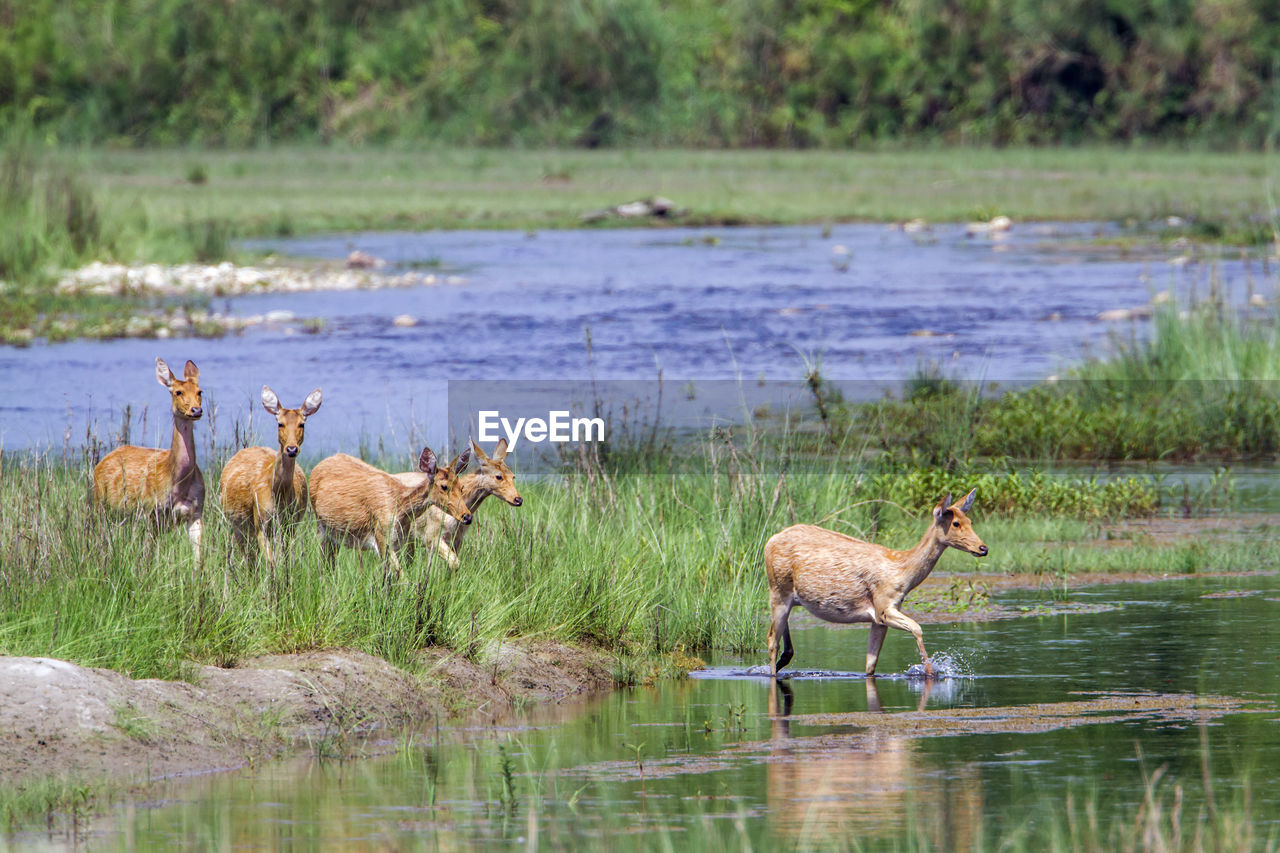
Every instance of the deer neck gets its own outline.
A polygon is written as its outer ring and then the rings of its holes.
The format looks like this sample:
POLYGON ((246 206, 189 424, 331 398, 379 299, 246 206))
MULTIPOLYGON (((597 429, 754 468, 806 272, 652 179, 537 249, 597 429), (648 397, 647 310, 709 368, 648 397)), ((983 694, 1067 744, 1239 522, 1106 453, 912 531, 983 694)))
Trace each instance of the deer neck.
POLYGON ((272 490, 274 494, 283 494, 291 492, 296 468, 296 457, 290 457, 284 453, 283 447, 278 450, 276 459, 273 464, 272 475, 272 490))
POLYGON ((469 511, 474 512, 478 507, 492 492, 487 488, 481 485, 477 475, 473 474, 465 477, 460 481, 464 500, 469 511))
POLYGON ((942 537, 938 535, 936 524, 931 524, 917 545, 905 554, 899 573, 908 583, 907 590, 913 589, 925 580, 932 571, 947 546, 942 537))
POLYGON ((418 487, 406 487, 401 496, 401 502, 408 514, 415 517, 420 515, 428 506, 439 503, 430 495, 435 479, 429 475, 418 487))
POLYGON ((171 481, 175 486, 186 483, 198 469, 195 455, 194 434, 194 422, 175 413, 173 434, 169 457, 169 470, 171 481))

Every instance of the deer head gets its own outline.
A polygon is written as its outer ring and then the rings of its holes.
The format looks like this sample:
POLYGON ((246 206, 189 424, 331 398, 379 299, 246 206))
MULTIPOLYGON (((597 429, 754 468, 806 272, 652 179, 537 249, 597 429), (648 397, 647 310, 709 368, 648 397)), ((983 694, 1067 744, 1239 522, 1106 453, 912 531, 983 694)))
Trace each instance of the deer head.
POLYGON ((171 393, 173 415, 191 421, 199 420, 202 416, 202 393, 198 385, 199 370, 193 361, 186 360, 183 379, 178 379, 162 359, 156 358, 156 371, 157 381, 171 393))
POLYGON ((945 545, 959 549, 978 557, 986 556, 989 550, 974 531, 967 514, 973 503, 976 496, 976 487, 961 501, 950 505, 951 495, 949 491, 932 510, 939 537, 945 545))
POLYGON ((493 457, 487 456, 473 439, 469 445, 480 465, 472 476, 477 487, 482 490, 496 495, 512 506, 521 506, 522 498, 514 485, 514 475, 504 461, 508 451, 508 443, 506 437, 498 440, 493 457))
POLYGON ((321 404, 321 389, 317 388, 307 396, 300 408, 288 409, 282 407, 277 396, 268 386, 264 385, 262 391, 262 403, 265 410, 276 418, 280 451, 284 455, 290 458, 296 457, 304 438, 304 428, 306 419, 317 411, 321 404))
POLYGON ((470 459, 470 449, 466 449, 449 466, 439 466, 434 452, 428 447, 424 447, 419 460, 419 470, 427 475, 428 479, 424 485, 428 502, 439 506, 464 524, 471 524, 472 516, 467 506, 461 489, 457 485, 458 476, 464 471, 470 459))

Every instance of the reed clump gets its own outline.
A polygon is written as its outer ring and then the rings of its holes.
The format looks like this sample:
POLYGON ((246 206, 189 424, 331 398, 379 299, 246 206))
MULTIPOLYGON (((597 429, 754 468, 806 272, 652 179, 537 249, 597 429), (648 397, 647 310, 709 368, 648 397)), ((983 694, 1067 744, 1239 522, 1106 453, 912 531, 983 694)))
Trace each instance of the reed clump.
POLYGON ((1061 381, 994 393, 989 386, 949 381, 923 370, 902 396, 845 408, 840 425, 848 434, 869 437, 872 447, 916 464, 952 467, 970 458, 1007 458, 1045 462, 1273 458, 1280 452, 1280 335, 1274 308, 1240 309, 1209 299, 1184 310, 1169 304, 1155 311, 1149 337, 1114 337, 1110 356, 1086 361, 1061 381))

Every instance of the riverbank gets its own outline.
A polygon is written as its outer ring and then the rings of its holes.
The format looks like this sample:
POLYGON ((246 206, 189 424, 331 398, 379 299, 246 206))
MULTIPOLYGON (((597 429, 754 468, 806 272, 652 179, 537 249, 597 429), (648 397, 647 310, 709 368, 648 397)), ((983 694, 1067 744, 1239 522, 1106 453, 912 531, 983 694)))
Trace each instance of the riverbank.
MULTIPOLYGON (((472 660, 443 648, 427 648, 414 658, 418 668, 412 673, 377 657, 345 648, 265 656, 226 667, 189 664, 182 680, 134 679, 109 669, 83 667, 51 658, 0 657, 0 820, 12 830, 41 815, 51 827, 96 812, 118 799, 145 797, 155 786, 188 777, 248 769, 296 755, 321 760, 376 757, 438 736, 441 724, 485 729, 519 723, 532 706, 568 703, 632 682, 616 656, 602 649, 541 641, 489 642, 472 660)), ((1100 605, 1074 606, 1067 593, 1081 588, 1140 582, 1204 579, 1204 574, 1175 576, 1138 572, 1072 575, 1039 607, 1006 607, 992 601, 987 593, 1044 589, 1043 574, 935 574, 911 597, 907 609, 922 625, 989 621, 1099 611, 1100 605)), ((648 669, 650 677, 682 677, 703 662, 680 654, 630 663, 648 669)), ((800 611, 792 627, 819 624, 800 611)), ((828 626, 863 632, 867 626, 828 626)))
MULTIPOLYGON (((21 345, 40 339, 160 335, 161 316, 178 308, 205 311, 210 297, 269 289, 276 292, 385 285, 386 277, 335 274, 309 262, 271 272, 242 241, 329 232, 581 228, 812 224, 820 228, 854 221, 899 226, 915 240, 929 241, 933 224, 968 222, 975 240, 989 241, 1038 221, 1121 222, 1123 231, 1106 235, 1106 251, 1154 255, 1179 264, 1215 257, 1216 245, 1268 245, 1275 239, 1264 188, 1275 170, 1263 154, 1112 148, 996 149, 950 148, 863 152, 791 151, 400 149, 284 146, 243 151, 203 149, 46 149, 10 140, 0 173, 6 196, 0 206, 0 225, 9 225, 0 251, 0 341, 21 345)), ((203 336, 236 331, 234 324, 208 319, 199 325, 203 336)), ((427 282, 438 270, 408 271, 395 284, 427 282)))
POLYGON ((320 757, 343 758, 382 751, 388 743, 451 718, 493 723, 530 702, 558 702, 614 687, 614 661, 604 651, 544 642, 518 642, 492 646, 472 662, 440 648, 421 652, 421 671, 414 675, 374 656, 347 649, 265 656, 225 667, 190 664, 183 680, 135 679, 109 669, 83 667, 53 658, 0 657, 0 785, 13 786, 54 777, 136 784, 169 777, 240 768, 304 750, 320 757))
POLYGON ((1254 243, 1271 241, 1265 186, 1277 170, 1264 153, 1108 146, 1024 148, 947 147, 862 151, 622 149, 618 150, 281 146, 248 150, 202 149, 59 149, 54 161, 78 171, 101 199, 130 208, 145 218, 147 239, 161 254, 170 241, 154 239, 187 223, 222 222, 226 238, 271 237, 336 231, 581 228, 586 214, 660 196, 673 203, 673 216, 604 217, 605 225, 713 225, 863 222, 966 222, 1008 215, 1014 222, 1055 221, 1120 222, 1163 237, 1254 243))

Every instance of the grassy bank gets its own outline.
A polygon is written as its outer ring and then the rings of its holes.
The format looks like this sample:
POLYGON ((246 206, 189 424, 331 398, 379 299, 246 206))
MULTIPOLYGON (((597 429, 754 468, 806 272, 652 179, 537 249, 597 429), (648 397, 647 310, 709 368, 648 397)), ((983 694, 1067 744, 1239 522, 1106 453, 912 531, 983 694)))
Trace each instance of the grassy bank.
MULTIPOLYGON (((689 225, 884 222, 921 218, 935 222, 983 219, 1002 213, 1017 220, 1124 221, 1159 229, 1166 216, 1178 215, 1190 223, 1168 234, 1230 243, 1261 243, 1274 239, 1264 190, 1278 169, 1266 155, 1107 147, 1035 149, 951 148, 857 152, 517 149, 283 147, 236 151, 191 148, 162 150, 44 149, 19 135, 6 143, 0 206, 0 277, 9 283, 0 296, 0 338, 10 342, 128 333, 127 319, 162 305, 142 298, 58 294, 53 287, 62 270, 98 259, 136 264, 253 259, 234 247, 238 239, 352 230, 581 227, 582 214, 657 195, 670 197, 683 213, 673 221, 689 225)), ((667 224, 670 220, 610 220, 606 224, 667 224)), ((180 307, 201 310, 205 302, 188 297, 180 307)))
MULTIPOLYGON (((1072 369, 1062 380, 1008 391, 984 384, 953 382, 929 367, 908 381, 901 396, 865 404, 828 403, 830 435, 860 441, 906 463, 952 467, 976 458, 1111 461, 1135 460, 1272 459, 1280 452, 1280 337, 1275 304, 1238 308, 1212 298, 1183 310, 1172 304, 1156 309, 1150 338, 1114 336, 1110 352, 1072 369)), ((819 386, 820 392, 834 398, 838 389, 819 386)))
MULTIPOLYGON (((524 637, 596 645, 623 656, 718 648, 745 651, 760 648, 765 592, 761 553, 765 538, 788 524, 806 520, 904 548, 918 540, 937 491, 980 488, 974 519, 994 554, 980 564, 960 553, 944 556, 942 569, 1045 573, 1048 578, 1093 570, 1185 571, 1266 569, 1280 561, 1280 547, 1260 536, 1206 543, 1139 539, 1111 548, 1103 528, 1107 520, 1156 512, 1161 497, 1150 482, 1132 478, 1111 483, 1050 481, 1032 474, 877 474, 875 470, 780 474, 742 449, 706 475, 614 475, 598 470, 520 486, 526 503, 517 510, 494 501, 482 511, 456 572, 418 559, 402 580, 386 585, 372 556, 343 552, 334 574, 321 574, 317 537, 310 522, 301 523, 276 574, 238 560, 215 500, 206 507, 207 569, 193 574, 186 537, 175 531, 156 538, 142 523, 119 524, 87 507, 87 467, 51 459, 5 458, 0 500, 11 509, 0 521, 0 653, 56 657, 142 676, 181 677, 186 661, 225 664, 263 654, 335 647, 352 647, 412 668, 421 648, 441 645, 473 658, 488 641, 524 637)), ((205 476, 213 488, 224 453, 204 454, 205 476)))
POLYGON ((788 224, 845 221, 963 221, 1005 214, 1017 220, 1152 221, 1175 213, 1200 224, 1207 235, 1252 242, 1271 238, 1264 185, 1280 176, 1280 168, 1266 154, 1102 147, 998 148, 951 147, 849 152, 523 149, 443 148, 414 146, 354 149, 286 146, 248 151, 203 149, 119 150, 62 150, 57 160, 79 167, 101 196, 141 210, 156 232, 155 259, 165 260, 164 231, 188 220, 224 222, 234 237, 300 234, 330 230, 462 228, 541 228, 577 226, 582 213, 660 194, 688 209, 687 222, 788 224))

